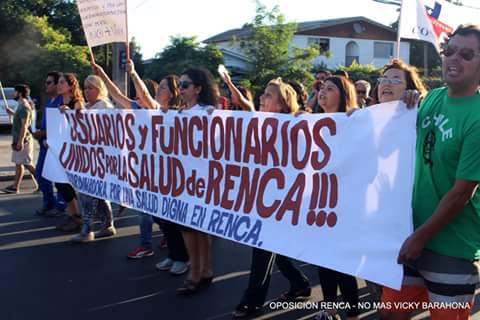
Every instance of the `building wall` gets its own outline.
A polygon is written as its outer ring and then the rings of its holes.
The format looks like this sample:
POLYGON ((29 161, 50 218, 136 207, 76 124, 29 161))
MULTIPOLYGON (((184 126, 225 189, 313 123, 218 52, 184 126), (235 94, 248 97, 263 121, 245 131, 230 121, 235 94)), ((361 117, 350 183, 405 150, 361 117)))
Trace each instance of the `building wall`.
MULTIPOLYGON (((330 50, 332 56, 329 60, 324 56, 318 56, 313 63, 317 65, 323 62, 330 69, 334 69, 340 65, 345 65, 346 51, 346 47, 349 42, 353 41, 359 45, 359 64, 371 64, 377 67, 381 67, 387 63, 391 58, 374 58, 374 43, 378 40, 373 40, 349 38, 328 37, 330 40, 330 50)), ((326 37, 313 36, 306 35, 295 35, 291 43, 291 46, 295 46, 300 48, 304 48, 308 47, 308 38, 328 38, 326 37)), ((410 42, 401 42, 400 51, 400 58, 409 64, 410 58, 409 54, 410 46, 410 42)), ((389 43, 393 44, 393 54, 395 57, 396 42, 392 41, 386 41, 382 40, 381 42, 389 43)))
MULTIPOLYGON (((389 40, 375 40, 358 38, 352 38, 330 37, 314 35, 303 35, 295 35, 289 47, 295 46, 301 48, 308 48, 308 38, 330 38, 330 51, 333 55, 329 60, 324 56, 319 56, 312 61, 316 65, 323 63, 330 69, 334 69, 341 65, 345 65, 346 53, 346 47, 349 42, 353 41, 359 45, 359 64, 371 64, 377 67, 381 67, 388 63, 391 58, 378 58, 374 57, 374 45, 375 41, 390 43, 393 45, 393 56, 396 56, 396 42, 389 40)), ((228 67, 233 67, 245 70, 249 67, 247 62, 227 54, 225 57, 225 65, 228 67)), ((410 43, 401 41, 400 50, 400 58, 408 64, 410 61, 410 43)), ((228 41, 215 43, 219 48, 229 50, 238 54, 243 55, 242 51, 238 45, 233 45, 228 41)))

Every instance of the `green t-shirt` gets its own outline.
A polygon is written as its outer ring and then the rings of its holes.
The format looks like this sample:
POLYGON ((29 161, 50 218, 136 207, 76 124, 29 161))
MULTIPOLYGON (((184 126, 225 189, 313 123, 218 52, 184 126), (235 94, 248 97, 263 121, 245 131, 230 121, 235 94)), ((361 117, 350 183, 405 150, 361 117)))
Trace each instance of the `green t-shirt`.
MULTIPOLYGON (((471 97, 453 98, 448 97, 448 88, 440 88, 431 91, 423 101, 418 112, 415 179, 413 198, 413 217, 415 229, 427 221, 436 209, 440 201, 453 186, 456 179, 475 181, 480 181, 480 91, 471 97)), ((427 243, 426 248, 444 255, 472 260, 480 258, 480 193, 478 189, 473 197, 454 220, 427 243)))
POLYGON ((29 131, 28 130, 28 126, 30 126, 32 118, 32 110, 21 102, 19 100, 18 106, 13 117, 12 126, 12 141, 16 143, 20 134, 22 125, 22 120, 25 119, 28 125, 25 137, 25 141, 29 141, 31 139, 31 135, 29 131))

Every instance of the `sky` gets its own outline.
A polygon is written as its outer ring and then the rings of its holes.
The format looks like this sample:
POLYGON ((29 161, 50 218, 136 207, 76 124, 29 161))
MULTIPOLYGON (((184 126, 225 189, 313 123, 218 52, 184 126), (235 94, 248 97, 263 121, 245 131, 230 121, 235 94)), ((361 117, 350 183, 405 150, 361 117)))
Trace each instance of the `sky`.
MULTIPOLYGON (((239 28, 247 22, 251 22, 255 14, 256 6, 254 0, 128 0, 129 37, 135 37, 141 48, 144 59, 152 58, 166 46, 168 45, 170 36, 196 36, 201 41, 230 29, 239 28)), ((301 22, 346 17, 363 16, 387 25, 395 21, 398 17, 397 7, 379 3, 369 0, 261 0, 270 9, 277 5, 288 21, 301 22)), ((465 5, 480 7, 480 0, 462 0, 465 5)))

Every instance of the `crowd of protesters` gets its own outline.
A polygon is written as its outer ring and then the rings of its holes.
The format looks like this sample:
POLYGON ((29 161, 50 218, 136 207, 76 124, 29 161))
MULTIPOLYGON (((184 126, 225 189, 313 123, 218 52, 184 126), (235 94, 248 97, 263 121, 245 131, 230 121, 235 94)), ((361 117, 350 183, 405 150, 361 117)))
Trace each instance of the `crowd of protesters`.
MULTIPOLYGON (((480 256, 480 194, 477 189, 480 178, 480 25, 464 25, 453 32, 442 48, 444 87, 427 91, 415 68, 395 58, 387 65, 374 85, 363 79, 352 82, 345 71, 318 71, 309 94, 299 82, 276 78, 268 82, 255 107, 255 95, 247 88, 235 85, 228 73, 221 73, 226 90, 223 96, 211 73, 201 68, 187 70, 180 75, 168 75, 158 83, 140 79, 131 61, 127 61, 127 70, 135 87, 136 96, 133 100, 122 93, 100 66, 92 64, 93 73, 84 80, 82 95, 78 79, 71 73, 49 72, 44 86, 49 99, 44 108, 74 109, 85 113, 95 109, 117 108, 128 109, 159 109, 165 112, 205 111, 208 115, 216 108, 242 111, 281 113, 304 117, 311 113, 353 113, 357 110, 381 103, 404 100, 409 109, 418 104, 418 114, 415 180, 413 194, 413 222, 416 229, 403 244, 397 260, 404 265, 405 274, 401 291, 381 287, 381 302, 467 302, 471 308, 455 309, 446 307, 430 309, 432 319, 468 319, 474 299, 476 286, 480 283, 477 263, 480 256), (441 136, 446 122, 453 133, 450 137, 441 136), (438 124, 435 119, 441 116, 448 120, 438 124)), ((43 204, 36 214, 43 216, 57 216, 59 212, 67 211, 66 218, 58 227, 60 231, 78 233, 70 239, 75 242, 87 242, 116 235, 110 201, 78 193, 68 183, 55 183, 57 195, 51 182, 42 177, 47 152, 46 117, 42 119, 40 128, 32 134, 28 129, 31 121, 32 106, 28 99, 28 85, 16 85, 15 89, 19 107, 13 112, 12 143, 12 161, 16 166, 15 182, 4 191, 18 193, 25 166, 37 179, 32 180, 43 194, 43 204), (32 165, 33 139, 40 143, 40 153, 36 168, 32 165), (93 232, 95 215, 102 221, 100 231, 93 232)), ((139 212, 140 237, 138 246, 126 254, 129 259, 139 259, 153 256, 152 227, 155 221, 164 233, 169 255, 157 264, 157 268, 175 275, 187 274, 184 283, 175 291, 180 295, 192 295, 207 289, 213 282, 211 235, 139 212)), ((290 289, 276 299, 283 302, 309 298, 314 279, 308 279, 290 258, 253 247, 250 275, 246 289, 233 313, 234 318, 244 318, 260 312, 265 302, 274 264, 289 281, 290 289)), ((326 302, 336 302, 339 288, 343 300, 350 304, 347 319, 358 319, 360 311, 356 307, 359 299, 356 277, 318 266, 319 282, 326 302)), ((384 319, 408 319, 412 310, 390 309, 381 312, 384 319)), ((335 319, 338 315, 338 309, 320 311, 316 319, 335 319)))

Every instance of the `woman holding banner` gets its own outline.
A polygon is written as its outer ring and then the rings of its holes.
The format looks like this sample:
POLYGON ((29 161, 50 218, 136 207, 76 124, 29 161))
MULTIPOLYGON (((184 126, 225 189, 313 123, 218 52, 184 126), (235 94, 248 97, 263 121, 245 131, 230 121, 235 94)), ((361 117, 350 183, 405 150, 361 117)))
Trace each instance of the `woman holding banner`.
MULTIPOLYGON (((238 319, 247 317, 253 315, 261 310, 266 299, 274 263, 276 263, 280 271, 290 282, 290 289, 279 297, 277 301, 288 302, 307 298, 311 295, 311 290, 308 278, 304 275, 302 271, 295 266, 290 258, 272 253, 258 248, 253 248, 249 282, 248 286, 244 293, 241 301, 232 314, 234 318, 238 319)), ((267 112, 290 114, 294 114, 298 112, 300 108, 297 101, 297 95, 294 89, 279 78, 270 81, 265 89, 264 93, 260 98, 260 111, 267 112)))
MULTIPOLYGON (((359 312, 358 307, 358 286, 355 277, 323 267, 318 267, 318 272, 325 302, 330 303, 335 303, 337 299, 337 290, 339 286, 343 298, 348 304, 351 307, 346 311, 348 320, 358 319, 359 312)), ((354 85, 346 78, 342 76, 330 76, 321 86, 318 95, 318 103, 322 110, 326 113, 347 112, 351 113, 355 108, 357 101, 355 89, 354 85)), ((317 315, 316 320, 323 320, 330 319, 337 314, 337 310, 326 310, 317 315)))
POLYGON ((424 85, 419 76, 415 68, 405 63, 398 59, 393 59, 389 64, 385 65, 381 76, 378 78, 377 99, 378 103, 383 103, 393 101, 400 100, 405 96, 407 91, 416 90, 421 98, 425 96, 427 92, 424 85))
MULTIPOLYGON (((96 238, 100 238, 112 236, 116 234, 116 231, 113 225, 113 215, 111 206, 109 200, 101 199, 85 194, 80 194, 80 200, 83 210, 82 214, 83 224, 80 233, 71 238, 71 242, 86 242, 94 240, 96 238), (94 234, 93 231, 93 220, 95 212, 98 212, 102 223, 102 227, 101 230, 94 234)), ((98 76, 90 75, 84 80, 84 93, 87 100, 85 107, 87 110, 100 109, 109 109, 114 108, 108 99, 108 91, 103 81, 98 76)))
MULTIPOLYGON (((190 260, 190 271, 187 278, 182 286, 177 289, 177 294, 182 295, 193 294, 210 285, 213 279, 213 275, 211 257, 211 237, 207 234, 186 227, 182 227, 182 233, 190 260)), ((214 81, 213 77, 209 71, 205 69, 191 69, 184 72, 180 78, 179 86, 181 96, 185 105, 179 112, 198 111, 205 111, 210 114, 218 104, 219 92, 217 85, 214 81)))
MULTIPOLYGON (((75 191, 71 185, 67 183, 54 183, 57 189, 67 204, 67 210, 70 214, 65 221, 56 227, 59 230, 66 232, 76 232, 82 227, 82 219, 78 205, 75 191)), ((84 102, 79 83, 74 74, 70 73, 60 75, 57 86, 58 95, 62 96, 63 102, 60 108, 65 109, 73 109, 78 110, 83 108, 84 102)))

